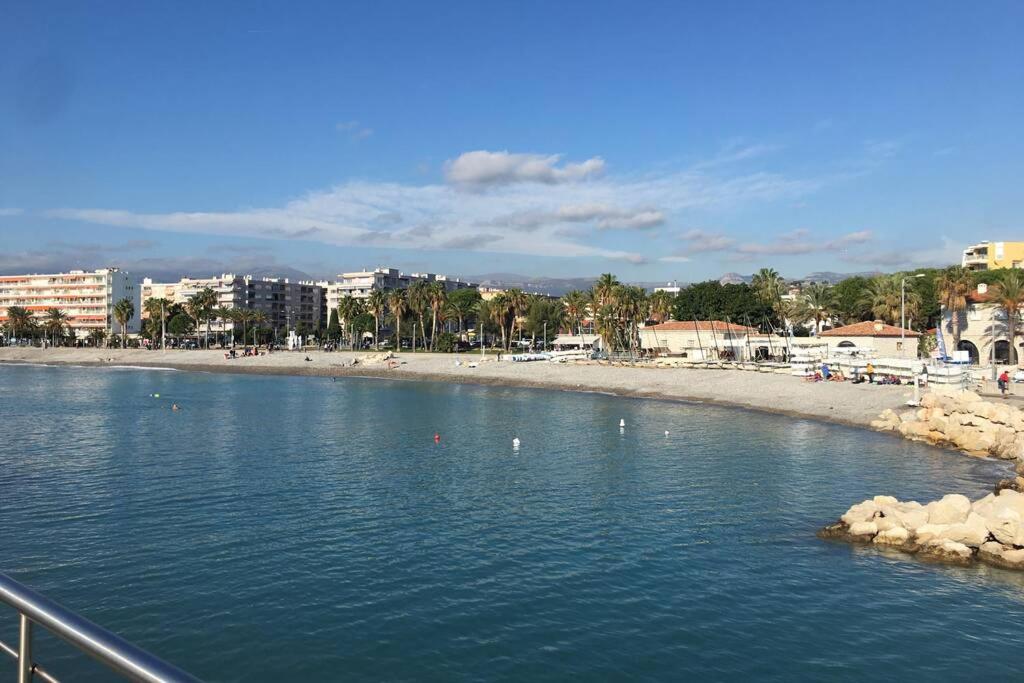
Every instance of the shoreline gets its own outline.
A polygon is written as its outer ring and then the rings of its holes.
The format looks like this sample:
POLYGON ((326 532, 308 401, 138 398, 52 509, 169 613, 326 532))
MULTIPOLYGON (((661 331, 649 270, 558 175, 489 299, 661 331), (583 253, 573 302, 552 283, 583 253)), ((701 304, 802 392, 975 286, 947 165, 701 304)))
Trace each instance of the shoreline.
POLYGON ((750 371, 636 367, 589 364, 517 363, 488 360, 471 369, 467 364, 478 362, 480 358, 463 354, 399 354, 393 358, 401 364, 391 370, 378 360, 352 361, 377 356, 372 352, 279 351, 265 356, 225 360, 222 351, 147 351, 134 349, 0 348, 0 365, 44 365, 100 368, 129 367, 215 373, 277 376, 348 377, 468 384, 482 386, 505 386, 612 395, 620 397, 715 405, 870 429, 870 424, 885 408, 901 409, 912 394, 905 386, 854 385, 847 383, 808 383, 794 376, 750 371))

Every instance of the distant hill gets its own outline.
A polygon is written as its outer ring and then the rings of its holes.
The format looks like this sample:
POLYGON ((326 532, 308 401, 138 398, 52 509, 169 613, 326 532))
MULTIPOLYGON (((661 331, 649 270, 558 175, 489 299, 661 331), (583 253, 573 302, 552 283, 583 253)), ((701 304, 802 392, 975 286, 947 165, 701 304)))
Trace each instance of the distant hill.
POLYGON ((835 284, 851 277, 859 276, 868 277, 873 277, 880 274, 880 271, 869 271, 849 273, 840 273, 828 271, 821 271, 808 274, 801 279, 808 282, 824 282, 830 284, 835 284))
POLYGON ((743 275, 734 272, 730 272, 721 276, 719 279, 720 284, 742 284, 744 283, 749 284, 752 280, 752 275, 743 275))
POLYGON ((480 275, 470 275, 462 278, 471 282, 490 287, 501 288, 518 288, 530 293, 539 293, 560 296, 572 290, 582 290, 589 289, 597 279, 596 277, 570 278, 535 277, 511 273, 489 273, 480 275))

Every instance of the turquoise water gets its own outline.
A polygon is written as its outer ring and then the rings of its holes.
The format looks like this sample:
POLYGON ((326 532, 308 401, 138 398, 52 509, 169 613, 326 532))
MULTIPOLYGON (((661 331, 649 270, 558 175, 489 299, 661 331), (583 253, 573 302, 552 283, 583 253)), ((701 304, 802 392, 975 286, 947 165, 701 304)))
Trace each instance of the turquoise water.
MULTIPOLYGON (((715 680, 1014 679, 1024 638, 1024 577, 996 569, 947 567, 815 539, 814 532, 855 502, 878 493, 925 500, 953 490, 980 496, 1007 467, 854 429, 715 407, 545 391, 372 380, 229 376, 177 372, 0 366, 0 569, 204 679, 228 681, 337 680, 715 680)), ((66 680, 109 680, 104 671, 56 640, 42 640, 37 659, 66 680)), ((14 613, 0 605, 0 637, 9 642, 15 637, 14 613)), ((13 676, 13 664, 3 660, 0 677, 13 676)))

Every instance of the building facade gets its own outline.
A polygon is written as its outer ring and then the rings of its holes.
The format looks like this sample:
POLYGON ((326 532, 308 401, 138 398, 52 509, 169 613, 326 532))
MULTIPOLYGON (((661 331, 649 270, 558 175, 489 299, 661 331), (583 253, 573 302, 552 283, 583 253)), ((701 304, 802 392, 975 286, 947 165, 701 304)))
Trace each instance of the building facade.
POLYGON ((972 270, 990 270, 1004 268, 1019 268, 1024 267, 1024 242, 997 242, 983 241, 978 244, 970 246, 963 251, 962 267, 972 270))
POLYGON ((15 306, 26 308, 38 319, 44 318, 48 309, 55 308, 68 315, 68 328, 78 338, 85 338, 93 330, 101 330, 110 335, 118 335, 124 332, 114 316, 114 306, 122 299, 131 300, 135 311, 125 328, 129 334, 139 332, 141 306, 138 288, 127 273, 114 267, 92 271, 75 270, 65 273, 0 276, 0 324, 7 322, 7 308, 15 306))
POLYGON ((384 290, 405 289, 417 281, 440 282, 444 284, 446 291, 450 292, 460 289, 472 288, 476 286, 462 279, 429 273, 419 273, 405 274, 394 268, 378 268, 371 270, 340 273, 335 282, 323 282, 317 283, 325 289, 326 308, 328 312, 337 308, 341 300, 348 296, 358 299, 367 299, 374 290, 384 290))
POLYGON ((682 357, 698 361, 715 360, 747 360, 759 357, 766 357, 782 351, 782 347, 774 349, 765 342, 766 337, 755 328, 721 321, 670 321, 639 328, 641 348, 655 355, 682 357))
MULTIPOLYGON (((267 324, 275 330, 294 330, 302 326, 311 331, 326 325, 325 289, 320 284, 301 281, 295 282, 280 278, 258 278, 228 274, 209 278, 185 278, 173 283, 156 283, 147 278, 143 281, 141 298, 143 302, 151 298, 167 298, 170 302, 184 305, 191 297, 209 287, 217 297, 216 307, 228 309, 246 309, 262 311, 267 317, 267 324)), ((228 333, 240 329, 240 325, 227 320, 211 319, 210 330, 217 333, 228 333)))
POLYGON ((804 339, 826 343, 837 348, 854 348, 862 350, 873 350, 876 356, 888 358, 916 358, 918 354, 919 332, 886 324, 880 321, 866 321, 823 331, 815 338, 801 338, 793 341, 798 345, 804 339))
POLYGON ((1014 324, 1015 330, 1013 346, 1011 346, 1007 315, 1003 308, 991 300, 987 284, 979 284, 976 291, 967 298, 967 308, 955 315, 943 306, 941 328, 947 348, 947 354, 952 355, 953 350, 965 351, 973 364, 990 365, 994 355, 995 363, 1003 365, 1017 365, 1024 356, 1024 339, 1019 318, 1014 324), (954 345, 954 338, 958 328, 960 341, 954 345))

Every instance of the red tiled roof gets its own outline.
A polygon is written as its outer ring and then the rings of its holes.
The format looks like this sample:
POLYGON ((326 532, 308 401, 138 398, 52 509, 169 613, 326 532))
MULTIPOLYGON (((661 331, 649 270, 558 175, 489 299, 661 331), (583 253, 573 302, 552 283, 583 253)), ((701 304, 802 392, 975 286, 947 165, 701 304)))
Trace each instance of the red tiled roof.
POLYGON ((721 333, 743 333, 758 334, 758 329, 720 321, 668 321, 658 324, 648 326, 642 329, 661 331, 703 331, 721 333))
POLYGON ((917 332, 909 329, 903 330, 899 327, 878 322, 866 321, 820 332, 820 336, 849 337, 898 337, 902 336, 915 337, 922 336, 917 332))

